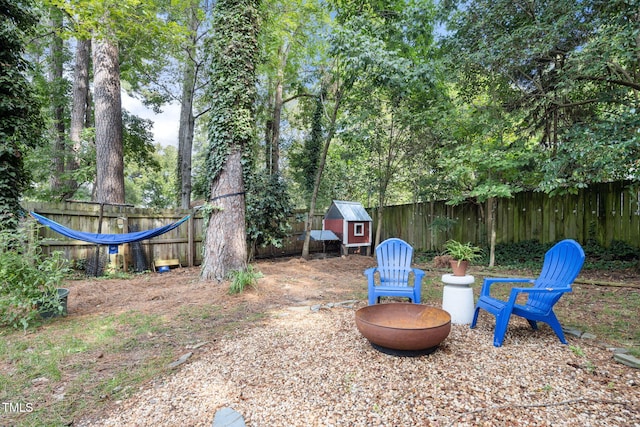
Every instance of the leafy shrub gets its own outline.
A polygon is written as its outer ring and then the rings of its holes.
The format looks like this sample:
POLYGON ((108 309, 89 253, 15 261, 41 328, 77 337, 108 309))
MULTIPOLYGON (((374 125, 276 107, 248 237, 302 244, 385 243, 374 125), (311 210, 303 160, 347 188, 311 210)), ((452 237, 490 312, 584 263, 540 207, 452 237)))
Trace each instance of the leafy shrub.
POLYGON ((63 309, 62 303, 58 297, 58 289, 69 271, 68 262, 63 256, 62 252, 55 252, 49 257, 43 256, 39 241, 29 241, 23 228, 16 231, 6 230, 0 231, 0 324, 16 327, 28 328, 37 320, 41 311, 62 313, 63 309))
POLYGON ((269 176, 254 176, 250 182, 246 198, 246 228, 251 254, 249 259, 253 258, 257 248, 271 245, 281 248, 283 240, 291 231, 289 220, 293 210, 290 198, 288 194, 286 183, 278 174, 269 176))
POLYGON ((495 253, 495 260, 497 265, 508 266, 533 267, 538 268, 543 261, 544 255, 552 245, 544 245, 536 240, 529 240, 513 243, 502 243, 496 244, 495 253))
MULTIPOLYGON (((612 241, 610 247, 605 247, 601 245, 594 239, 590 239, 582 245, 586 256, 584 269, 618 269, 631 267, 640 257, 640 251, 624 242, 618 241, 612 241)), ((504 266, 517 266, 531 268, 539 268, 543 261, 545 253, 556 243, 546 244, 542 244, 536 240, 530 240, 514 243, 501 243, 496 245, 496 264, 504 266)))

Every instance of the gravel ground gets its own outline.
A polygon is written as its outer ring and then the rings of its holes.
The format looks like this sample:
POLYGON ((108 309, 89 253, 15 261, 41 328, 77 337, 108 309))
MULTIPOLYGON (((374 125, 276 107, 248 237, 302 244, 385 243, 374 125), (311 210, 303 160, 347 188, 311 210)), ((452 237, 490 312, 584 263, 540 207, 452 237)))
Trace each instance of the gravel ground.
POLYGON ((463 325, 453 325, 450 335, 434 353, 417 357, 390 356, 375 350, 355 327, 355 310, 365 304, 360 302, 354 307, 324 308, 316 312, 304 304, 276 310, 257 327, 240 331, 234 336, 222 338, 197 350, 191 359, 162 381, 149 384, 128 400, 116 403, 109 417, 73 424, 97 426, 211 426, 216 410, 228 406, 242 414, 248 426, 596 426, 640 426, 640 371, 615 363, 610 352, 577 338, 569 338, 569 346, 561 345, 551 330, 544 325, 534 334, 526 322, 518 318, 512 319, 507 340, 501 348, 492 347, 494 318, 483 312, 476 330, 463 325))

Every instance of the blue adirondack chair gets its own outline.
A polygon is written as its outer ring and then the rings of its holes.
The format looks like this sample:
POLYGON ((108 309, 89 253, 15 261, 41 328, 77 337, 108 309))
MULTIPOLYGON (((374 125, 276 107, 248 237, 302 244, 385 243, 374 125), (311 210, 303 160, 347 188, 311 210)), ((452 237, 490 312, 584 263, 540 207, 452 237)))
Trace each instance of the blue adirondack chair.
POLYGON ((563 344, 567 343, 560 324, 553 310, 554 305, 564 293, 571 292, 572 283, 581 270, 585 257, 583 249, 576 241, 568 239, 555 244, 545 255, 541 275, 537 279, 519 278, 488 278, 484 280, 480 296, 477 302, 471 328, 475 328, 480 308, 496 316, 496 323, 494 335, 494 346, 501 347, 511 314, 525 318, 534 330, 537 330, 537 320, 547 323, 554 331, 563 344), (490 296, 490 287, 496 283, 530 283, 533 287, 512 287, 508 301, 503 301, 490 296), (528 294, 528 298, 524 306, 515 302, 520 293, 528 294))
POLYGON ((378 266, 373 268, 367 269, 364 273, 368 279, 368 301, 369 305, 373 305, 380 301, 380 297, 387 296, 405 297, 410 299, 413 303, 420 304, 421 283, 425 273, 419 269, 411 267, 413 253, 413 249, 409 244, 402 240, 397 238, 391 238, 382 242, 375 250, 378 266), (409 285, 410 273, 413 273, 413 285, 409 285), (376 273, 378 273, 379 278, 376 282, 376 273))

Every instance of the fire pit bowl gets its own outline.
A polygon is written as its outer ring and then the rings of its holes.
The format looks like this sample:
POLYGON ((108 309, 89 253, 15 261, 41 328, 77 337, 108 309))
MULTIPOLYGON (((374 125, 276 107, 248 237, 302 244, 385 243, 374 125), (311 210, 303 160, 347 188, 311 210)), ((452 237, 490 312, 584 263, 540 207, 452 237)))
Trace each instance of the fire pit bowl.
POLYGON ((374 347, 382 351, 386 349, 413 352, 418 351, 428 353, 432 351, 449 335, 451 327, 451 317, 449 313, 441 309, 412 303, 387 303, 367 306, 356 311, 356 325, 361 334, 371 342, 374 347))

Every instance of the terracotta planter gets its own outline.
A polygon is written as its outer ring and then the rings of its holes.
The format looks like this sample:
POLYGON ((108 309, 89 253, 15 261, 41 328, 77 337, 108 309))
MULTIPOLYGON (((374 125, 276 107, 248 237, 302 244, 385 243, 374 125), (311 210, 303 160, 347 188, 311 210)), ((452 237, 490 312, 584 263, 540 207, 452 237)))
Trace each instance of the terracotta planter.
POLYGON ((451 260, 450 263, 453 273, 454 276, 465 276, 468 268, 469 263, 470 262, 465 260, 461 261, 455 260, 451 260))

